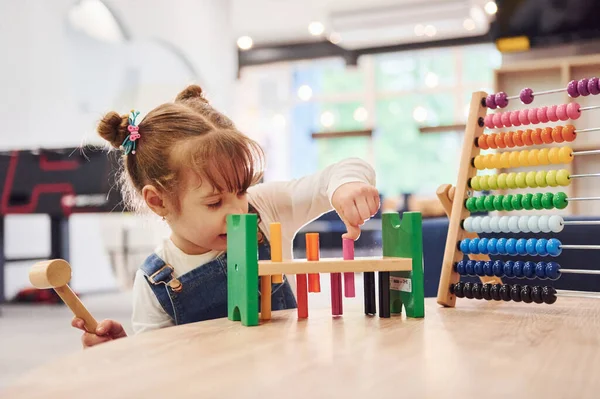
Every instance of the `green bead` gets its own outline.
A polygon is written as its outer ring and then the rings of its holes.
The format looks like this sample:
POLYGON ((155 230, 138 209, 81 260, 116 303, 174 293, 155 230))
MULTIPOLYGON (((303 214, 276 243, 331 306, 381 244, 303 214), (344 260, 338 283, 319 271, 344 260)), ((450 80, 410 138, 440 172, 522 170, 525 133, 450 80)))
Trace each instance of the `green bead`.
POLYGON ((465 207, 471 212, 475 212, 476 210, 476 199, 475 197, 471 197, 466 200, 465 207))
POLYGON ((523 195, 522 203, 523 209, 528 210, 532 210, 533 208, 532 202, 533 194, 529 193, 527 193, 523 195))
POLYGON ((524 172, 520 172, 516 174, 516 179, 515 179, 517 187, 521 188, 525 188, 527 187, 526 178, 526 173, 524 172))
POLYGON ((495 195, 493 203, 495 211, 502 211, 503 209, 503 203, 504 195, 495 195))
POLYGON ((485 211, 485 204, 484 206, 485 197, 483 196, 478 196, 476 202, 477 211, 485 211))
POLYGON ((512 198, 511 204, 514 210, 522 210, 523 208, 522 202, 523 198, 523 195, 521 194, 514 194, 512 198))
POLYGON ((566 193, 562 192, 558 192, 554 194, 553 199, 553 204, 556 209, 565 209, 568 204, 567 199, 566 201, 567 196, 566 193))
POLYGON ((485 209, 488 211, 494 211, 494 195, 488 195, 490 196, 486 196, 484 202, 485 209))
POLYGON ((543 194, 541 193, 537 193, 533 195, 532 201, 532 205, 534 209, 539 210, 543 209, 541 201, 543 194))
POLYGON ((506 196, 505 196, 502 202, 503 209, 506 211, 511 211, 513 210, 512 203, 512 195, 508 195, 506 196))
POLYGON ((508 187, 507 183, 506 182, 507 175, 506 173, 502 173, 498 175, 497 180, 497 184, 500 190, 501 189, 507 189, 508 187))
POLYGON ((553 193, 549 192, 542 194, 542 196, 541 203, 544 209, 550 210, 548 209, 553 209, 554 205, 553 204, 553 193))

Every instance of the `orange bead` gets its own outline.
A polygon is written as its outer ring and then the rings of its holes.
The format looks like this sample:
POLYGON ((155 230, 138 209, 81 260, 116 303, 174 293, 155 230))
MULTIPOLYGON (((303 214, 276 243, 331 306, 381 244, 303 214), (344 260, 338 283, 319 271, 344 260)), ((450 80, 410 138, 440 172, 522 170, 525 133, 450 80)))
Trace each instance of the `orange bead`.
POLYGON ((541 139, 542 138, 543 143, 549 144, 553 142, 552 133, 553 129, 549 127, 546 127, 542 129, 541 139))
POLYGON ((575 132, 575 127, 572 125, 565 125, 562 131, 562 137, 563 137, 565 141, 570 142, 574 141, 577 135, 575 132))
POLYGON ((484 150, 488 149, 489 147, 487 143, 487 135, 481 135, 478 139, 477 141, 478 147, 484 150))
POLYGON ((559 143, 565 142, 564 141, 564 137, 563 139, 562 132, 563 126, 555 126, 552 132, 552 136, 554 140, 554 142, 559 143))
POLYGON ((514 131, 513 140, 516 146, 520 146, 518 147, 524 146, 523 138, 522 137, 524 132, 521 130, 517 130, 515 133, 514 131))
POLYGON ((533 144, 533 142, 531 136, 533 132, 533 130, 531 129, 527 129, 523 134, 522 139, 523 137, 523 141, 526 146, 532 146, 533 144))
POLYGON ((489 148, 495 149, 497 148, 496 139, 497 134, 495 133, 488 135, 487 140, 487 141, 489 148))
POLYGON ((531 138, 534 144, 538 145, 543 144, 543 142, 541 136, 542 130, 539 128, 537 128, 532 132, 531 137, 531 138))
POLYGON ((500 148, 506 148, 505 138, 505 134, 506 133, 502 132, 498 134, 497 134, 495 139, 497 147, 500 148))
POLYGON ((510 131, 511 132, 507 132, 505 136, 505 142, 507 147, 512 148, 515 146, 514 139, 513 141, 514 132, 510 131))

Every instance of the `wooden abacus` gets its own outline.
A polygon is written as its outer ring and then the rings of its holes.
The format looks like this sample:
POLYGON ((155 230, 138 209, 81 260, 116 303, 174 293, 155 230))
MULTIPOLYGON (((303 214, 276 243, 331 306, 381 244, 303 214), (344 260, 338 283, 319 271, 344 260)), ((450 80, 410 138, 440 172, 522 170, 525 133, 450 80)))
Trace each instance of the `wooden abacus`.
POLYGON ((566 88, 535 93, 529 88, 523 89, 519 96, 509 97, 503 92, 488 95, 484 92, 475 92, 472 96, 461 155, 456 187, 441 185, 437 194, 450 220, 441 273, 437 301, 444 306, 455 306, 456 297, 465 298, 553 304, 559 296, 579 296, 594 297, 596 293, 562 290, 558 291, 551 286, 536 286, 516 284, 502 284, 501 277, 557 280, 562 273, 600 274, 598 270, 563 269, 557 262, 509 261, 491 260, 489 255, 530 256, 559 256, 564 249, 600 249, 600 245, 563 245, 557 238, 478 238, 479 233, 558 233, 569 224, 600 224, 600 221, 565 221, 560 215, 506 216, 470 216, 470 212, 479 212, 564 209, 571 201, 596 200, 600 197, 570 198, 563 192, 526 194, 474 196, 476 191, 568 186, 573 178, 599 177, 600 173, 572 175, 566 169, 503 173, 492 175, 477 175, 477 170, 510 168, 571 163, 574 156, 598 154, 600 150, 575 152, 567 146, 515 151, 506 151, 480 156, 480 150, 536 146, 575 141, 578 133, 600 130, 599 128, 577 130, 570 124, 559 126, 484 134, 484 128, 496 129, 578 119, 583 111, 600 108, 600 106, 581 107, 577 102, 552 106, 486 114, 488 109, 505 108, 510 100, 519 98, 524 105, 532 103, 535 96, 567 91, 571 98, 600 94, 600 79, 594 78, 571 81, 566 88), (460 282, 460 275, 479 276, 481 283, 460 282), (468 255, 469 260, 463 260, 464 255, 468 255))
POLYGON ((422 223, 421 214, 417 212, 405 212, 401 221, 398 213, 391 212, 382 214, 383 257, 354 258, 354 241, 343 240, 343 259, 319 259, 318 233, 307 233, 307 260, 281 260, 281 227, 278 222, 270 225, 271 260, 258 260, 257 219, 256 214, 243 214, 229 215, 227 219, 228 319, 240 322, 246 326, 259 325, 259 303, 260 301, 260 320, 271 320, 271 282, 282 282, 282 275, 296 275, 298 319, 308 318, 308 292, 320 292, 319 273, 331 273, 331 292, 332 316, 342 316, 342 297, 341 276, 343 272, 346 284, 346 296, 354 296, 353 273, 364 272, 365 314, 376 314, 375 291, 375 271, 379 278, 379 317, 389 318, 391 313, 400 313, 403 304, 407 317, 424 318, 424 288, 422 242, 422 223), (261 291, 260 300, 257 290, 260 278, 261 291))

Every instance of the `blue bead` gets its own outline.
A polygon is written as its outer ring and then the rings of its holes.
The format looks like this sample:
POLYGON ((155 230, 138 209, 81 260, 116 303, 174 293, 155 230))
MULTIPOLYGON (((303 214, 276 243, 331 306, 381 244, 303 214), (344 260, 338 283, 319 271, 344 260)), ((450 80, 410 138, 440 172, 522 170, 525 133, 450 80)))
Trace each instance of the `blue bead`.
POLYGON ((526 245, 527 243, 527 239, 521 238, 517 240, 516 245, 516 250, 519 255, 526 255, 527 253, 526 245))
POLYGON ((513 272, 514 276, 520 278, 524 277, 523 273, 523 269, 525 262, 523 261, 516 261, 513 266, 513 272))
POLYGON ((470 276, 474 275, 474 267, 475 261, 470 260, 466 262, 465 267, 465 274, 470 276))
POLYGON ((507 255, 506 248, 505 248, 507 240, 506 238, 502 238, 498 239, 496 247, 497 253, 501 255, 507 255))
POLYGON ((555 257, 560 255, 562 251, 561 247, 561 243, 558 239, 552 238, 548 241, 546 248, 548 253, 552 256, 555 257))
POLYGON ((484 276, 483 267, 483 266, 485 262, 483 261, 477 261, 474 266, 474 274, 476 274, 478 276, 484 276))
POLYGON ((492 276, 494 275, 493 270, 493 266, 492 268, 493 262, 491 261, 486 261, 483 266, 483 270, 486 276, 492 276))
POLYGON ((470 239, 467 238, 467 239, 462 240, 460 243, 460 251, 464 253, 465 254, 469 254, 469 247, 470 239))
POLYGON ((513 238, 509 238, 506 242, 505 248, 508 255, 514 256, 517 255, 516 245, 517 241, 517 240, 513 238))
POLYGON ((475 238, 471 240, 469 244, 469 250, 471 254, 479 254, 479 238, 475 238))
POLYGON ((536 265, 535 271, 535 275, 539 278, 541 279, 545 279, 547 278, 546 273, 546 263, 544 262, 538 262, 536 265))
POLYGON ((463 259, 456 264, 456 270, 458 274, 463 275, 465 274, 465 262, 463 259))
POLYGON ((535 263, 531 261, 526 261, 523 267, 523 274, 525 278, 529 278, 530 279, 534 278, 535 274, 535 269, 536 265, 535 263))
POLYGON ((479 242, 478 247, 479 253, 484 254, 488 254, 488 245, 489 239, 487 238, 481 238, 479 242))
POLYGON ((504 265, 502 261, 498 260, 496 262, 495 260, 492 266, 492 267, 494 275, 498 277, 502 277, 504 272, 503 267, 504 265))
POLYGON ((508 261, 504 263, 504 275, 507 277, 514 277, 514 273, 513 270, 515 262, 513 261, 508 261))
POLYGON ((545 273, 548 278, 552 280, 557 280, 560 276, 560 266, 558 263, 554 262, 548 262, 546 265, 546 269, 545 273))
POLYGON ((543 238, 541 239, 539 239, 536 244, 536 250, 538 255, 542 256, 546 256, 548 255, 547 246, 548 240, 543 238))
POLYGON ((534 256, 538 253, 536 248, 537 240, 538 239, 532 238, 530 239, 528 239, 526 245, 527 254, 534 256))
POLYGON ((498 239, 496 238, 490 238, 488 242, 488 253, 491 255, 498 255, 497 246, 498 239))

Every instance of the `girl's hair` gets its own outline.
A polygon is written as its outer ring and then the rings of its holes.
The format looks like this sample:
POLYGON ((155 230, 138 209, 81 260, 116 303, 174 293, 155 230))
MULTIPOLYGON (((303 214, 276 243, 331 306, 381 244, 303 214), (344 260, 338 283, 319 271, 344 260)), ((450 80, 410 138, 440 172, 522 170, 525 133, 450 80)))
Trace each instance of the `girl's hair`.
MULTIPOLYGON (((243 192, 262 178, 264 167, 264 154, 259 144, 238 131, 232 121, 212 107, 204 97, 200 86, 192 85, 180 92, 174 102, 160 105, 148 113, 138 124, 140 137, 137 141, 136 154, 122 155, 123 168, 120 170, 118 179, 125 204, 130 210, 140 210, 144 204, 141 194, 143 186, 150 184, 163 191, 178 208, 177 194, 183 183, 182 170, 193 170, 203 183, 208 182, 217 192, 243 192)), ((115 112, 108 112, 98 124, 98 134, 114 147, 118 150, 128 134, 128 115, 120 115, 115 112)))

